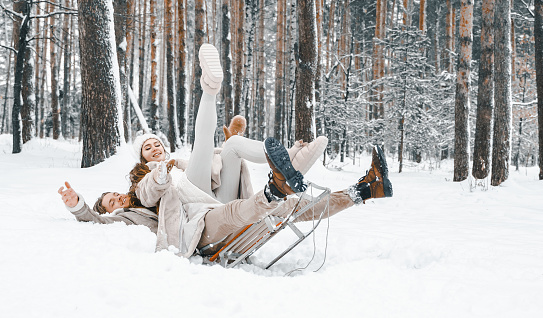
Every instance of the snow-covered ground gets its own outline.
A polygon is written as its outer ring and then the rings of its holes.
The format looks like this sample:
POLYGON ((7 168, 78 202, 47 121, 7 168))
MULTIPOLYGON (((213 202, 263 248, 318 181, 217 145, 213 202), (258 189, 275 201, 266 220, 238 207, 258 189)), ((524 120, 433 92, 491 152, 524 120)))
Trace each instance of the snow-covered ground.
MULTIPOLYGON (((34 140, 24 145, 22 154, 11 155, 11 136, 0 135, 0 317, 354 317, 543 317, 543 182, 537 180, 538 168, 511 169, 509 180, 499 187, 479 186, 472 190, 469 181, 452 183, 452 163, 443 161, 439 167, 427 164, 409 165, 398 175, 396 162, 388 158, 395 197, 376 200, 347 210, 321 223, 314 238, 309 238, 269 270, 264 270, 255 265, 244 265, 235 269, 203 265, 200 258, 182 259, 166 251, 154 253, 155 235, 145 227, 120 224, 104 225, 78 222, 64 207, 57 190, 66 180, 91 203, 105 190, 125 191, 129 185, 126 176, 134 161, 129 154, 130 144, 121 148, 118 155, 95 167, 79 169, 81 155, 80 144, 68 141, 34 140), (296 268, 304 267, 311 259, 315 257, 307 269, 287 274, 296 268)), ((365 156, 355 165, 349 164, 336 172, 317 165, 308 174, 308 179, 336 190, 344 188, 363 176, 371 157, 365 156)), ((256 264, 269 260, 291 237, 284 235, 273 240, 255 256, 256 264)), ((255 189, 260 189, 266 181, 267 166, 250 165, 255 189)), ((188 157, 188 152, 184 148, 173 156, 188 157)))

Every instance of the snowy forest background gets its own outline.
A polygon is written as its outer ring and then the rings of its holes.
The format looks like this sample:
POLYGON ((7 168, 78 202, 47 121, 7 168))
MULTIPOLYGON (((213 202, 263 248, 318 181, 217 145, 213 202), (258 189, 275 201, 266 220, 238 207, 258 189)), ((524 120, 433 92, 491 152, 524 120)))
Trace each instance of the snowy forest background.
MULTIPOLYGON (((272 135, 287 144, 297 139, 311 140, 316 134, 329 136, 330 142, 324 160, 353 161, 373 143, 383 144, 389 156, 399 162, 399 172, 407 161, 427 161, 438 165, 441 159, 454 158, 454 181, 466 180, 470 169, 478 180, 489 176, 492 162, 492 184, 497 185, 507 179, 509 166, 537 166, 542 153, 542 129, 538 127, 538 110, 536 65, 541 59, 542 48, 536 50, 541 32, 542 0, 374 0, 244 0, 164 0, 88 0, 14 1, 0 0, 0 69, 0 134, 13 134, 13 153, 21 152, 21 144, 34 138, 79 139, 83 144, 82 167, 93 166, 114 154, 117 145, 130 141, 139 131, 152 131, 168 139, 171 151, 193 141, 193 124, 201 91, 199 80, 200 70, 196 53, 202 43, 213 43, 221 54, 225 77, 217 105, 219 120, 216 135, 217 145, 223 140, 221 127, 238 113, 248 118, 247 137, 261 140, 272 135)), ((541 100, 539 114, 542 123, 543 104, 541 100)))

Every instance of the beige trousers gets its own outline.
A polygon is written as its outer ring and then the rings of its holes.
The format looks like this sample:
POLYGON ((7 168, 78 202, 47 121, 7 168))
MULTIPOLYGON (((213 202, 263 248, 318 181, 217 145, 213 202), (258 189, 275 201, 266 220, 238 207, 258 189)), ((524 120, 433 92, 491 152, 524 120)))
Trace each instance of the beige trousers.
MULTIPOLYGON (((279 202, 273 202, 269 203, 262 190, 248 199, 244 200, 234 200, 220 207, 210 210, 205 217, 205 227, 198 245, 198 249, 212 243, 223 242, 205 252, 206 254, 214 252, 221 248, 228 241, 228 237, 238 232, 245 227, 258 221, 269 214, 276 216, 286 216, 298 202, 298 197, 289 198, 277 209, 279 202)), ((329 213, 325 213, 323 217, 329 217, 354 205, 348 194, 343 191, 331 192, 329 203, 329 213)), ((323 200, 316 204, 314 208, 307 211, 295 220, 296 222, 309 221, 318 218, 321 212, 326 207, 327 201, 323 200)), ((308 204, 308 201, 302 200, 301 205, 308 204)))

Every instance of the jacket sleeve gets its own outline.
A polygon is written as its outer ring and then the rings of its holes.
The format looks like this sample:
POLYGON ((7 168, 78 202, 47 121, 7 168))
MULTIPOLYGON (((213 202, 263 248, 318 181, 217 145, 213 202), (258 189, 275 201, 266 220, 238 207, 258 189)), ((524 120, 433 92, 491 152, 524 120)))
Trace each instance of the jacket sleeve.
POLYGON ((170 174, 167 175, 167 182, 164 184, 158 184, 155 180, 155 178, 158 174, 158 169, 154 169, 144 177, 138 184, 136 188, 136 195, 141 202, 145 207, 155 207, 160 199, 169 187, 170 187, 172 178, 170 174))
POLYGON ((86 204, 82 196, 78 193, 78 204, 73 207, 66 207, 75 217, 77 221, 84 222, 90 222, 104 224, 108 224, 116 222, 122 222, 126 224, 135 224, 130 219, 120 216, 107 216, 109 217, 102 216, 95 211, 86 204))

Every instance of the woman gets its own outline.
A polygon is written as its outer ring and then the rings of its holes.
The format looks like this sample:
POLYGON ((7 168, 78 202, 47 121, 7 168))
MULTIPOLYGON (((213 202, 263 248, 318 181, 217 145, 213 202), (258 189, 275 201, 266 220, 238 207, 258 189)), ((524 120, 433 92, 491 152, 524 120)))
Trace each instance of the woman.
MULTIPOLYGON (((178 254, 189 257, 199 248, 211 243, 217 243, 246 225, 252 224, 268 213, 272 213, 287 195, 304 190, 303 176, 292 164, 287 150, 273 138, 268 138, 264 144, 266 153, 262 151, 262 144, 254 141, 245 141, 256 145, 246 144, 244 148, 254 152, 254 157, 262 156, 271 166, 270 180, 264 190, 244 200, 235 200, 222 205, 213 195, 211 185, 211 169, 213 154, 213 131, 205 127, 216 127, 215 96, 219 89, 222 78, 218 53, 213 46, 204 44, 199 53, 202 70, 201 84, 204 91, 195 125, 195 138, 193 150, 185 171, 173 167, 169 168, 164 161, 166 154, 159 139, 149 138, 142 143, 141 157, 148 161, 155 159, 161 162, 141 179, 134 188, 137 196, 145 207, 158 207, 157 249, 164 249, 172 245, 179 249, 178 254)), ((350 189, 332 194, 331 199, 330 216, 354 204, 371 197, 392 196, 392 188, 386 176, 386 162, 384 156, 375 154, 376 168, 350 189)), ((86 217, 82 217, 92 211, 67 183, 68 190, 58 189, 64 201, 71 212, 80 220, 96 220, 96 214, 86 217)), ((131 208, 129 196, 109 192, 101 201, 108 211, 115 211, 115 215, 119 217, 123 213, 135 213, 132 211, 118 210, 118 208, 131 208)), ((290 199, 283 205, 287 208, 295 203, 298 199, 290 199)), ((120 220, 130 225, 123 214, 120 220)), ((306 165, 298 168, 309 170, 306 159, 306 165)), ((235 135, 228 140, 237 139, 235 135)), ((98 223, 104 223, 98 218, 98 223)))
MULTIPOLYGON (((244 118, 240 116, 234 117, 229 128, 224 127, 226 141, 221 150, 214 151, 214 131, 217 124, 217 118, 215 101, 216 94, 220 91, 223 74, 218 53, 215 47, 209 44, 203 44, 200 49, 199 54, 202 76, 200 80, 203 92, 195 124, 195 137, 193 150, 188 163, 183 160, 175 160, 175 167, 184 170, 190 182, 212 197, 223 203, 240 198, 248 198, 253 194, 247 167, 244 164, 243 159, 256 163, 267 163, 263 148, 263 143, 240 136, 244 131, 244 118)), ((288 151, 294 167, 304 175, 324 151, 328 141, 326 137, 320 136, 310 143, 305 143, 298 141, 288 151)), ((136 138, 133 143, 134 156, 143 163, 160 162, 169 158, 169 154, 165 149, 164 144, 158 136, 151 134, 145 134, 136 138)), ((156 164, 151 164, 149 168, 155 168, 156 164)))
MULTIPOLYGON (((264 154, 262 142, 250 139, 237 135, 230 135, 221 148, 214 149, 211 166, 211 184, 205 183, 201 189, 221 202, 226 203, 237 198, 248 198, 253 194, 249 171, 243 160, 263 164, 267 162, 264 154)), ((305 174, 325 150, 328 141, 326 137, 320 136, 310 143, 305 143, 300 140, 287 150, 295 168, 305 174)), ((146 134, 137 137, 133 143, 133 154, 142 163, 157 163, 169 159, 169 154, 165 149, 164 144, 160 138, 153 134, 146 134)), ((191 161, 176 159, 173 164, 178 168, 185 171, 189 174, 189 180, 198 179, 202 173, 202 169, 188 168, 191 161), (191 171, 198 171, 192 175, 191 171)), ((195 161, 199 163, 198 168, 207 166, 201 162, 195 161)), ((157 164, 149 164, 149 167, 154 168, 157 164)))
MULTIPOLYGON (((144 206, 159 206, 159 215, 148 213, 144 208, 132 207, 127 195, 114 193, 112 199, 114 205, 119 208, 107 217, 98 214, 86 205, 82 196, 77 194, 66 181, 67 190, 60 188, 59 193, 68 210, 73 213, 78 221, 91 221, 97 223, 111 223, 119 221, 128 224, 139 224, 147 226, 157 235, 157 251, 174 246, 180 256, 189 257, 204 247, 213 244, 214 248, 205 250, 207 254, 212 254, 223 246, 230 237, 246 226, 255 223, 268 214, 284 216, 299 202, 297 197, 286 198, 287 196, 303 189, 303 185, 294 184, 300 176, 290 163, 286 150, 271 137, 266 142, 267 155, 271 156, 269 163, 272 170, 270 180, 263 190, 247 199, 234 200, 226 204, 221 204, 177 174, 168 172, 168 168, 164 169, 158 167, 148 172, 138 184, 136 191, 144 206)), ((329 212, 324 216, 329 217, 354 205, 362 203, 371 198, 392 197, 392 186, 389 180, 386 160, 380 148, 376 146, 373 151, 372 164, 366 175, 353 185, 344 190, 331 193, 329 201, 329 212)), ((312 220, 318 213, 314 213, 310 210, 296 219, 296 222, 312 220)), ((321 202, 312 209, 321 212, 325 207, 325 202, 321 202)), ((302 200, 301 205, 308 203, 302 200)))

